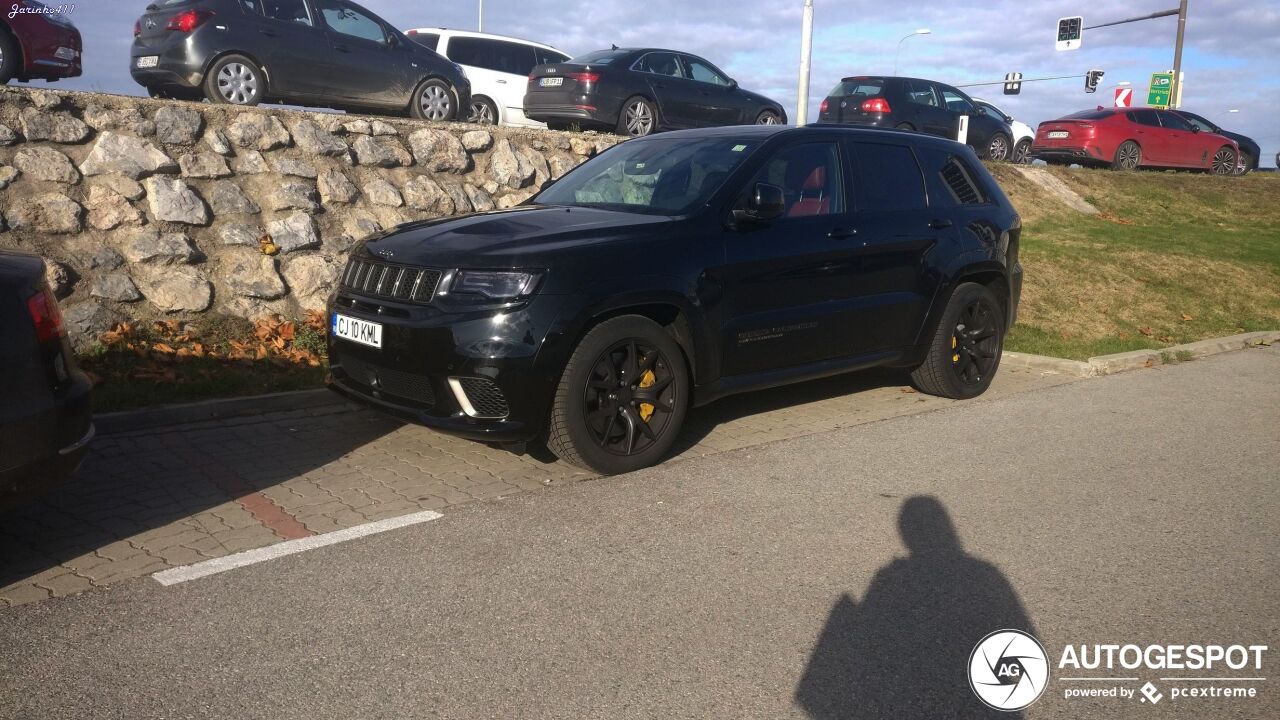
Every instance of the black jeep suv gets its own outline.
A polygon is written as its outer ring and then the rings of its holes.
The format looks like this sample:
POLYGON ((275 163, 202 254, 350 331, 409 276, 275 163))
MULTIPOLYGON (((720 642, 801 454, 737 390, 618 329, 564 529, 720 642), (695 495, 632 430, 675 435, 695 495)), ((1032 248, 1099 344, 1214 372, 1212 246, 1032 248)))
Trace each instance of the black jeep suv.
POLYGON ((688 408, 735 393, 876 366, 907 367, 920 390, 952 398, 970 398, 986 390, 999 364, 1003 337, 1014 318, 1023 275, 1017 258, 1021 219, 969 147, 950 141, 901 132, 833 127, 741 126, 676 132, 622 143, 581 165, 516 209, 402 225, 355 249, 329 305, 331 388, 409 420, 472 439, 514 443, 542 439, 563 459, 605 473, 626 472, 659 462, 673 444, 688 408))

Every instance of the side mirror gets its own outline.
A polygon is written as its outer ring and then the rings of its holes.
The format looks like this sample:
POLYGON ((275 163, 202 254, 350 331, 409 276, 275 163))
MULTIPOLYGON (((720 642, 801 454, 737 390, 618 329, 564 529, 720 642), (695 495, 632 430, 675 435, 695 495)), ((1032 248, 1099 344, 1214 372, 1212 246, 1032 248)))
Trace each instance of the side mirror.
POLYGON ((1193 134, 1197 134, 1201 132, 1201 128, 1198 126, 1194 125, 1191 127, 1193 134))
POLYGON ((744 222, 758 224, 765 224, 782 216, 785 210, 785 201, 783 189, 777 186, 765 183, 757 183, 748 198, 745 209, 738 209, 733 212, 734 222, 744 222))
POLYGON ((1011 116, 1006 115, 1005 117, 1004 115, 1004 122, 1007 124, 1011 124, 1014 122, 1014 118, 1011 116))
POLYGON ((974 106, 974 114, 979 115, 988 115, 986 108, 982 106, 974 106))
POLYGON ((392 48, 399 47, 401 43, 399 34, 394 33, 387 33, 387 45, 392 48))
POLYGON ((738 88, 739 86, 738 82, 734 79, 730 78, 729 80, 728 89, 733 90, 738 88))

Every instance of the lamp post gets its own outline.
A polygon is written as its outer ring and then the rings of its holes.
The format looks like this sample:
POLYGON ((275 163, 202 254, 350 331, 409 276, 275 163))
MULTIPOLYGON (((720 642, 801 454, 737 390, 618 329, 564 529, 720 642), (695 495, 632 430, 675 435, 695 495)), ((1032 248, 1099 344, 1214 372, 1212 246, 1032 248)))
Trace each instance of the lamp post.
POLYGON ((802 18, 801 52, 797 93, 797 109, 795 117, 796 126, 804 126, 807 122, 808 99, 810 80, 812 30, 813 24, 813 0, 805 0, 802 18))
POLYGON ((905 36, 899 41, 895 55, 894 71, 893 73, 896 77, 898 70, 898 61, 902 44, 908 38, 919 35, 927 35, 931 34, 931 30, 927 28, 921 28, 905 36))
POLYGON ((478 13, 477 32, 483 32, 483 0, 478 0, 478 13))

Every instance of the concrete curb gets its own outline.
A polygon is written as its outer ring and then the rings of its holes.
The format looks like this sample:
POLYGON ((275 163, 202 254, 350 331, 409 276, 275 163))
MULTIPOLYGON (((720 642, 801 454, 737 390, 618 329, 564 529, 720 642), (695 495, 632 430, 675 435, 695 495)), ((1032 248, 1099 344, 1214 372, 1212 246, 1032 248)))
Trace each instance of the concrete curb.
POLYGON ((168 405, 152 408, 95 415, 94 422, 99 434, 106 435, 163 427, 271 413, 334 407, 349 404, 342 397, 327 389, 320 389, 286 392, 226 399, 218 399, 186 404, 168 405))
POLYGON ((1002 366, 1038 371, 1043 373, 1082 377, 1101 376, 1205 357, 1221 353, 1245 349, 1254 346, 1280 342, 1280 331, 1261 331, 1204 340, 1157 350, 1141 350, 1094 357, 1085 362, 1023 353, 1004 352, 1001 359, 1002 366))

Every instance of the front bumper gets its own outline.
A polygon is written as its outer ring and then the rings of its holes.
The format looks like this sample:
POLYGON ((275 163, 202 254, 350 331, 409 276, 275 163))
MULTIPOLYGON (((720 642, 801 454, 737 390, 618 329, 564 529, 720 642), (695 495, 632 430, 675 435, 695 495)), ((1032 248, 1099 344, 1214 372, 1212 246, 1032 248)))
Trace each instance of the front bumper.
POLYGON ((382 348, 369 347, 329 334, 330 371, 325 384, 337 393, 399 418, 450 434, 486 442, 521 442, 536 439, 545 427, 553 394, 568 354, 565 332, 557 323, 571 305, 568 296, 536 296, 520 307, 446 311, 438 307, 398 303, 360 295, 345 289, 336 292, 329 305, 328 316, 331 328, 334 313, 382 324, 382 348))

